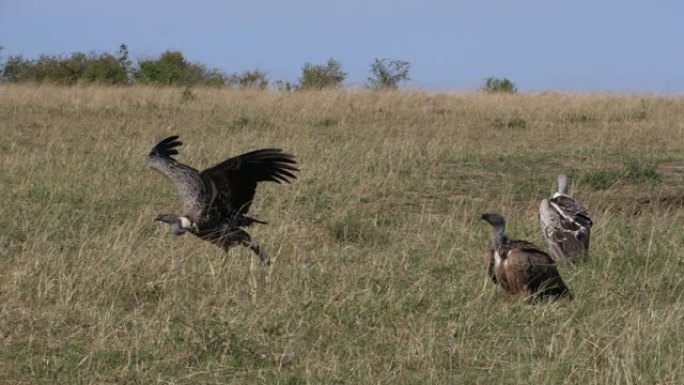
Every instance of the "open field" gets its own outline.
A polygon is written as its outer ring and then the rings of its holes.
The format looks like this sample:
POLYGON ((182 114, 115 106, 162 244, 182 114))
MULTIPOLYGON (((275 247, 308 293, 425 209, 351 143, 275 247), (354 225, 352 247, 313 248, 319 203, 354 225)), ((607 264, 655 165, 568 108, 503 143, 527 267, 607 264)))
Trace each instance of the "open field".
POLYGON ((684 98, 566 95, 441 95, 339 91, 285 94, 194 89, 183 96, 183 89, 5 86, 0 89, 0 383, 89 384, 111 383, 216 384, 678 384, 684 376, 684 98), (250 213, 271 224, 252 228, 251 233, 266 246, 275 262, 267 269, 259 268, 248 249, 236 248, 230 254, 192 237, 176 238, 152 218, 158 213, 180 211, 175 192, 162 176, 146 168, 144 158, 157 139, 178 132, 185 144, 178 159, 200 168, 253 148, 276 146, 298 155, 301 177, 289 186, 262 184, 250 213), (588 205, 594 219, 591 257, 577 267, 561 266, 561 273, 576 297, 571 302, 533 304, 506 295, 485 277, 483 254, 490 241, 490 227, 478 218, 485 211, 502 211, 509 219, 509 235, 545 246, 537 220, 538 201, 554 192, 557 172, 571 173, 575 195, 588 205))

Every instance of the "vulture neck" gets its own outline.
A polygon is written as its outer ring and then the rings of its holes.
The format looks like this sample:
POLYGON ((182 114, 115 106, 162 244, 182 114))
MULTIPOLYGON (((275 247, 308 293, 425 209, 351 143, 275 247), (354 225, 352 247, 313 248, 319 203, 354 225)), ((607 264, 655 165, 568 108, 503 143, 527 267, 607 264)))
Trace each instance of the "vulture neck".
POLYGON ((568 194, 568 178, 565 174, 560 174, 558 177, 558 195, 563 195, 567 196, 568 194))
POLYGON ((495 250, 499 250, 500 248, 504 243, 505 239, 505 225, 503 224, 499 224, 501 225, 497 225, 493 226, 493 245, 495 250))

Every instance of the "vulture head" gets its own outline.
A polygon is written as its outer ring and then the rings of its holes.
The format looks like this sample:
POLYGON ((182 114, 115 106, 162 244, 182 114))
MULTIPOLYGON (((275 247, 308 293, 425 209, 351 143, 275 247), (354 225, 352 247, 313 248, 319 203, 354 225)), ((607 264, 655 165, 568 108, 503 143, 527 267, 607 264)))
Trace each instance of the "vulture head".
POLYGON ((502 245, 504 239, 505 225, 505 220, 503 216, 499 214, 493 213, 486 213, 481 215, 481 219, 486 221, 492 226, 493 230, 493 242, 495 250, 502 245))

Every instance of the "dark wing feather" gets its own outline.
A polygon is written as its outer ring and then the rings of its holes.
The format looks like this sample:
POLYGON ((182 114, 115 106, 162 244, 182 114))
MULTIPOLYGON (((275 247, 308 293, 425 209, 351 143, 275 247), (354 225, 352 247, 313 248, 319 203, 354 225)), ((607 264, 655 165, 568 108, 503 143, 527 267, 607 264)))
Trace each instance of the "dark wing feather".
POLYGON ((543 252, 538 253, 526 252, 528 260, 528 264, 525 274, 528 282, 528 286, 532 292, 537 294, 542 297, 550 297, 559 298, 569 296, 570 294, 569 290, 562 279, 558 270, 554 262, 550 256, 543 252))
POLYGON ((567 219, 577 223, 581 227, 591 228, 593 224, 586 207, 582 204, 569 196, 560 195, 551 199, 550 203, 556 206, 560 212, 562 212, 567 219))
POLYGON ((218 201, 230 205, 232 209, 244 214, 248 212, 255 194, 257 182, 268 181, 278 183, 287 183, 296 178, 295 172, 299 171, 294 155, 284 153, 279 149, 268 148, 254 151, 230 158, 219 164, 205 170, 200 173, 203 180, 208 180, 215 184, 218 192, 224 198, 218 201))
POLYGON ((177 155, 179 150, 175 149, 183 144, 177 140, 179 136, 170 136, 159 142, 150 152, 147 159, 147 164, 153 169, 159 172, 163 175, 174 185, 178 192, 182 201, 183 205, 184 214, 197 223, 202 213, 203 205, 204 186, 198 170, 177 161, 171 156, 177 155))
POLYGON ((542 297, 562 298, 567 296, 571 297, 571 293, 563 281, 552 258, 546 253, 538 249, 521 249, 516 247, 509 252, 508 257, 520 261, 516 264, 519 268, 518 273, 523 276, 519 277, 519 282, 523 282, 530 293, 542 297))

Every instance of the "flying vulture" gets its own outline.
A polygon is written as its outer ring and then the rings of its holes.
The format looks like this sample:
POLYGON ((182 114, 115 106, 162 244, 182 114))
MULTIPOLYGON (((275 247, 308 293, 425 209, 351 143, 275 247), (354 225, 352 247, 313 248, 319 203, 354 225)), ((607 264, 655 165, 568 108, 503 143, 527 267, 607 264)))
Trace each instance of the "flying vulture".
POLYGON ((256 223, 267 224, 247 215, 253 200, 258 182, 268 181, 279 183, 289 183, 296 178, 294 173, 298 171, 297 163, 294 156, 274 148, 261 149, 230 158, 201 172, 174 159, 178 152, 176 148, 182 145, 177 136, 171 136, 162 140, 152 149, 147 158, 147 164, 153 169, 165 176, 177 189, 183 204, 183 215, 159 214, 154 220, 169 223, 171 232, 176 235, 182 235, 188 232, 204 240, 211 242, 227 251, 233 246, 240 245, 247 247, 258 255, 262 264, 268 264, 268 256, 261 245, 242 229, 256 223))

